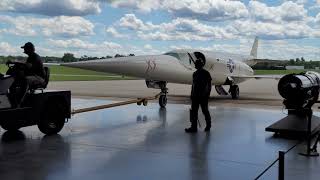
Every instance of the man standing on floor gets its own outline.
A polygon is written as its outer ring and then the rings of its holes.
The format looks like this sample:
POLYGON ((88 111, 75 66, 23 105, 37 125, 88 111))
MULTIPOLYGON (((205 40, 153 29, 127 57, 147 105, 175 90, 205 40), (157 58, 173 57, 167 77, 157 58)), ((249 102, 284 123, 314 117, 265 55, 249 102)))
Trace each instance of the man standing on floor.
POLYGON ((211 117, 208 108, 208 100, 210 96, 211 90, 211 81, 212 79, 210 74, 207 70, 203 69, 203 68, 205 64, 205 58, 203 54, 200 54, 203 56, 198 57, 198 58, 195 62, 195 68, 197 69, 193 74, 193 81, 191 93, 191 99, 192 103, 191 107, 190 114, 191 127, 185 129, 186 134, 187 133, 195 133, 197 132, 198 110, 200 105, 202 110, 202 111, 205 117, 206 122, 206 126, 204 130, 205 132, 209 132, 211 127, 211 117))

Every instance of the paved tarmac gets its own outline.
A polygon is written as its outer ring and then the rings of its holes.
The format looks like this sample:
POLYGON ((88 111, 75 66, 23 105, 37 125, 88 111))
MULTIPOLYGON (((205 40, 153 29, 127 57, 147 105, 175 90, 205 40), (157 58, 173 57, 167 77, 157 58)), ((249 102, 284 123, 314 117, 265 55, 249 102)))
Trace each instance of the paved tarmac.
MULTIPOLYGON (((144 80, 123 80, 119 81, 81 81, 59 82, 50 82, 49 87, 51 89, 63 90, 64 89, 71 90, 73 97, 89 98, 94 97, 114 100, 125 99, 140 97, 152 96, 160 92, 160 90, 147 88, 144 80)), ((239 84, 240 92, 240 98, 237 100, 232 100, 230 96, 222 96, 218 95, 213 87, 211 95, 210 105, 219 106, 219 105, 226 106, 224 105, 235 107, 256 107, 269 108, 282 106, 282 99, 277 90, 278 80, 269 79, 257 80, 253 79, 239 84)), ((190 104, 190 85, 176 84, 169 83, 168 86, 169 90, 168 99, 168 103, 190 104)), ((224 89, 229 90, 228 85, 224 89)))
MULTIPOLYGON (((286 115, 280 110, 253 109, 233 107, 211 106, 210 111, 213 117, 213 127, 211 133, 206 133, 201 130, 196 134, 185 134, 184 129, 188 124, 189 105, 177 104, 168 104, 167 109, 161 109, 156 103, 145 106, 132 105, 74 115, 59 135, 46 137, 35 127, 22 128, 19 132, 6 132, 1 128, 0 133, 1 140, 0 149, 0 179, 22 180, 71 180, 88 179, 92 180, 119 179, 131 180, 136 179, 150 179, 154 180, 173 179, 193 180, 198 179, 244 180, 253 179, 276 159, 279 150, 286 151, 298 142, 294 140, 274 138, 272 133, 265 132, 264 128, 286 115)), ((318 180, 320 176, 320 158, 307 158, 296 154, 305 148, 301 145, 286 154, 285 169, 285 178, 292 180, 318 180)), ((107 100, 83 99, 72 99, 73 109, 112 102, 107 100)), ((260 179, 277 179, 277 163, 260 179)), ((203 115, 199 116, 204 127, 203 115)))

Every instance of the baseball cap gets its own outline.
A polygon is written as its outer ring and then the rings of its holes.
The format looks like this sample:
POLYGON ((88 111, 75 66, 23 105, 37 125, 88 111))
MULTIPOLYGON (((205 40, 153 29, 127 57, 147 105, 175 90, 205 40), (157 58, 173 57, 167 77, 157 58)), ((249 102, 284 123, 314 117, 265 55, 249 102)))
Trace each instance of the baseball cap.
POLYGON ((25 45, 21 47, 22 49, 29 48, 34 48, 34 46, 31 42, 27 42, 26 44, 25 42, 25 45))

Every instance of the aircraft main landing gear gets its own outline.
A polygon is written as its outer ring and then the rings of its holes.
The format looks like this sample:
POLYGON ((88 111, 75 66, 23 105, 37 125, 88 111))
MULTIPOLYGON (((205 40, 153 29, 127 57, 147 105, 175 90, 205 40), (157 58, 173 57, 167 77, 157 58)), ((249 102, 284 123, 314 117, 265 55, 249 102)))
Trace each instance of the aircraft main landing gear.
POLYGON ((230 85, 229 93, 231 94, 232 99, 238 99, 239 97, 239 86, 237 85, 230 85))
POLYGON ((167 103, 167 98, 168 88, 164 87, 163 88, 162 86, 161 91, 159 99, 159 104, 161 108, 165 108, 167 103))

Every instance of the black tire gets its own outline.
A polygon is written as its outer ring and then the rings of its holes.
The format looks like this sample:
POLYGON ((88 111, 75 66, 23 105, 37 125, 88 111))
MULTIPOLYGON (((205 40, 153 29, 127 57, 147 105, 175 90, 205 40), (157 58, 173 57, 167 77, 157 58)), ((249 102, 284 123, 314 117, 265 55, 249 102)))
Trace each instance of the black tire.
POLYGON ((16 131, 20 129, 20 126, 19 126, 15 124, 13 124, 9 122, 4 122, 6 123, 2 123, 1 126, 4 130, 11 131, 16 131))
POLYGON ((230 87, 230 91, 232 99, 238 99, 239 97, 239 89, 238 85, 234 85, 230 87))
POLYGON ((58 101, 54 101, 52 100, 47 102, 43 112, 42 118, 38 123, 38 127, 41 132, 47 135, 51 135, 59 133, 64 126, 65 122, 64 111, 65 113, 65 107, 63 103, 58 101))
POLYGON ((161 108, 165 108, 167 103, 167 96, 165 95, 161 95, 159 98, 159 104, 161 108))
POLYGON ((25 140, 26 138, 24 133, 18 130, 13 131, 15 130, 11 131, 8 131, 4 132, 1 138, 1 142, 4 143, 9 143, 17 141, 25 140))
POLYGON ((144 106, 147 106, 148 102, 149 101, 145 100, 142 102, 144 106))

